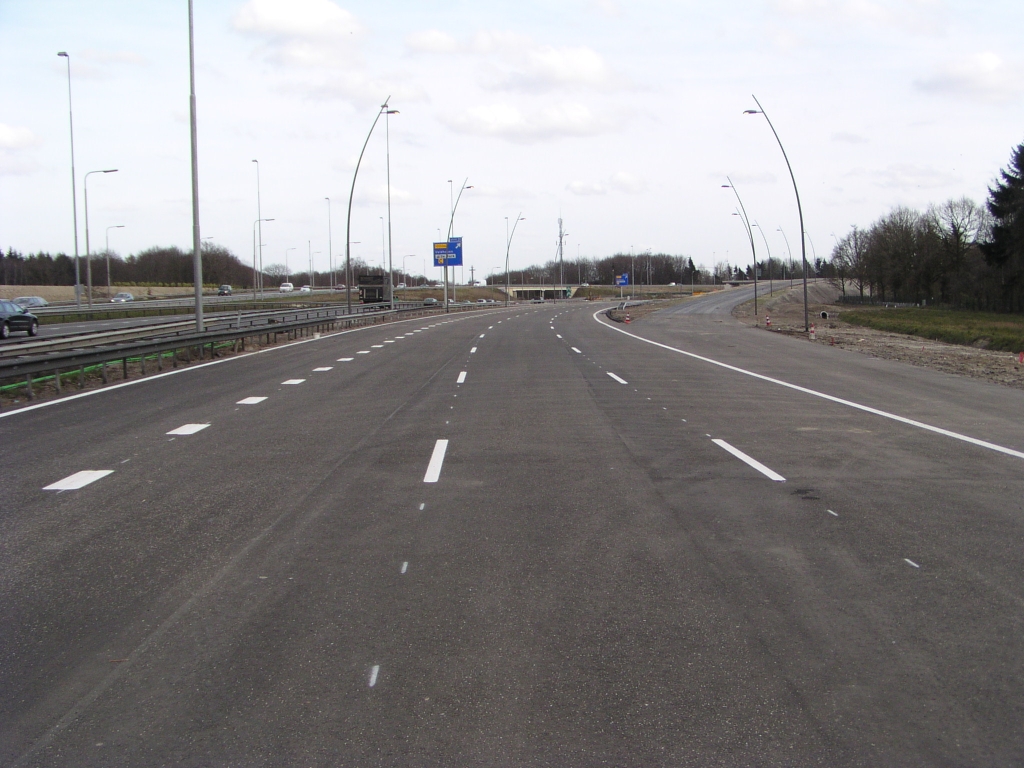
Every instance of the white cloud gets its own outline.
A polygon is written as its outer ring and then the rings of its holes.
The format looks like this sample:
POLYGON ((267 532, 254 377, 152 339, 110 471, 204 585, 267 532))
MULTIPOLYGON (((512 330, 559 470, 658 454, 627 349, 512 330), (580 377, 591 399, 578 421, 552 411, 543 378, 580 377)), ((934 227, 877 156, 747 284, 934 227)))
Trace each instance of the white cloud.
POLYGON ((92 49, 87 49, 80 52, 79 56, 83 59, 103 65, 120 64, 129 64, 139 66, 145 66, 149 64, 149 61, 139 54, 131 51, 99 51, 92 49))
POLYGON ((40 140, 27 128, 7 125, 0 122, 0 150, 4 151, 25 149, 39 144, 40 140))
POLYGON ((476 57, 483 62, 473 68, 483 74, 489 87, 516 89, 535 92, 575 87, 592 88, 614 88, 622 85, 622 80, 614 74, 602 56, 590 47, 541 45, 529 38, 513 32, 486 30, 477 31, 468 42, 462 43, 447 33, 434 29, 412 33, 406 39, 407 48, 416 53, 461 55, 476 57))
POLYGON ((451 116, 442 115, 441 119, 457 132, 501 138, 518 143, 528 143, 570 136, 588 136, 597 134, 608 129, 608 124, 596 117, 586 105, 572 103, 531 110, 525 114, 516 107, 508 104, 495 104, 470 107, 460 114, 451 116))
POLYGON ((648 184, 640 177, 631 173, 621 171, 613 174, 604 182, 574 180, 567 185, 566 189, 573 194, 582 196, 595 195, 606 195, 610 190, 630 194, 637 194, 646 190, 648 184))
POLYGON ((589 182, 576 180, 569 183, 565 188, 573 194, 582 196, 595 195, 603 195, 607 193, 607 189, 603 184, 596 182, 589 182))
POLYGON ((280 63, 309 67, 335 67, 350 63, 356 52, 356 41, 364 30, 351 13, 330 0, 249 0, 234 16, 233 25, 236 30, 263 39, 266 47, 264 53, 269 59, 280 63))
POLYGON ((871 172, 876 185, 885 188, 901 189, 906 190, 915 189, 934 189, 958 184, 962 181, 959 176, 932 168, 924 167, 907 163, 895 163, 883 170, 871 172))
POLYGON ((959 96, 982 100, 1003 102, 1021 97, 1022 91, 1021 83, 1024 72, 1020 67, 1009 64, 998 55, 991 52, 984 52, 961 58, 949 64, 934 74, 915 83, 916 87, 926 92, 959 96))
POLYGON ((408 36, 405 42, 407 47, 414 52, 443 54, 448 53, 456 53, 459 49, 459 44, 455 38, 441 31, 432 29, 413 33, 408 36))
POLYGON ((848 132, 834 132, 831 136, 832 141, 853 144, 861 144, 868 143, 868 139, 860 135, 848 132))
POLYGON ((613 174, 610 180, 610 185, 618 191, 633 194, 641 192, 646 189, 646 182, 637 175, 626 172, 618 172, 613 174))
POLYGON ((24 152, 41 143, 38 137, 27 128, 0 123, 0 176, 27 175, 38 169, 38 163, 24 152))
POLYGON ((894 29, 915 34, 936 34, 946 26, 945 3, 941 0, 775 0, 773 7, 782 15, 835 25, 846 25, 853 24, 870 27, 894 29))

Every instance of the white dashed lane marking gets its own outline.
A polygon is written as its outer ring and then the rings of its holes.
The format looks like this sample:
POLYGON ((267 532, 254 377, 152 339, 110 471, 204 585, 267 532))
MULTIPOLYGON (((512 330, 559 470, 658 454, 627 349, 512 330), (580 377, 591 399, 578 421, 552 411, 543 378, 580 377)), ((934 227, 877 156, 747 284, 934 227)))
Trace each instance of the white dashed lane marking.
POLYGON ((313 369, 313 372, 325 372, 333 370, 333 367, 329 366, 321 366, 323 367, 318 367, 313 369))
POLYGON ((291 379, 281 382, 282 385, 298 385, 305 382, 305 379, 291 379))
POLYGON ((904 558, 905 562, 912 566, 912 567, 917 568, 919 569, 921 566, 915 562, 907 558, 904 558))
POLYGON ((180 435, 182 436, 195 434, 211 425, 207 423, 202 424, 196 423, 186 424, 168 432, 165 434, 172 435, 180 435))
POLYGON ((466 371, 461 371, 457 379, 457 384, 461 384, 465 382, 466 381, 467 373, 466 371))
POLYGON ((405 574, 407 571, 408 567, 408 563, 407 561, 402 564, 400 572, 401 574, 405 574))
POLYGON ((609 371, 607 375, 617 382, 624 385, 629 383, 614 373, 609 371))
POLYGON ((434 483, 438 482, 440 475, 449 441, 446 439, 438 439, 436 443, 425 474, 423 483, 434 483))
POLYGON ((582 354, 580 349, 579 351, 579 349, 575 347, 571 347, 572 351, 573 351, 578 354, 582 354))
POLYGON ((43 490, 54 490, 59 491, 80 489, 108 475, 113 473, 113 470, 84 470, 75 473, 43 488, 43 490))
POLYGON ((374 665, 371 670, 369 681, 369 687, 374 687, 377 681, 379 670, 379 665, 374 665))
POLYGON ((475 354, 477 350, 477 347, 472 347, 470 351, 470 354, 475 354))
POLYGON ((350 357, 346 357, 344 358, 340 358, 336 361, 341 362, 349 362, 354 360, 354 358, 350 357))
POLYGON ((713 442, 742 461, 763 474, 773 481, 778 482, 786 482, 785 478, 728 443, 720 439, 713 439, 713 442))
POLYGON ((363 355, 367 354, 371 354, 369 350, 361 350, 356 353, 357 354, 363 355))
POLYGON ((237 402, 236 404, 241 405, 253 405, 258 404, 266 400, 268 398, 264 396, 254 396, 245 398, 237 402))

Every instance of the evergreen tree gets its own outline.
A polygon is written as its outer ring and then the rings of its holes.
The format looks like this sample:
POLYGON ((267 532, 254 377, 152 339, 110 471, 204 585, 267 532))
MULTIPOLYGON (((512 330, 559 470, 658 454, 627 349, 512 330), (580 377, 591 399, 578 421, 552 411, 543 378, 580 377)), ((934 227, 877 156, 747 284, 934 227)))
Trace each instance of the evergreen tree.
POLYGON ((994 187, 990 188, 987 206, 994 219, 990 241, 983 246, 983 251, 989 264, 1002 272, 1004 309, 1010 311, 1024 311, 1024 236, 1024 143, 1013 149, 1009 166, 1001 171, 994 187))

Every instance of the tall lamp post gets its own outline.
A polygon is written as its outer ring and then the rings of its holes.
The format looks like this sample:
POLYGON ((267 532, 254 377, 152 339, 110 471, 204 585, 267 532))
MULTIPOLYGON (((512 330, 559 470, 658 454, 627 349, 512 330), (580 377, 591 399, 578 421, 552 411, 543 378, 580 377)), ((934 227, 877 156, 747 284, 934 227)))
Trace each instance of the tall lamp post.
POLYGON ((87 183, 89 176, 96 173, 104 174, 117 172, 118 169, 109 169, 107 170, 99 170, 87 172, 83 177, 84 197, 85 228, 87 255, 86 253, 87 291, 88 306, 92 308, 92 284, 91 255, 89 233, 88 204, 87 183))
POLYGON ((744 114, 760 114, 764 116, 770 127, 781 150, 791 178, 798 208, 801 236, 801 250, 803 269, 803 286, 804 308, 805 332, 809 332, 808 298, 807 289, 807 271, 806 248, 804 238, 804 222, 798 189, 790 162, 778 134, 759 101, 752 94, 752 96, 759 109, 744 110, 744 114))
POLYGON ((257 226, 266 221, 274 221, 274 218, 263 219, 262 218, 254 221, 253 228, 253 241, 253 278, 254 282, 253 289, 253 300, 256 301, 257 295, 257 283, 261 281, 257 278, 257 249, 256 244, 257 230, 257 226))
MULTIPOLYGON (((468 185, 468 176, 464 181, 458 196, 451 200, 453 191, 452 180, 448 180, 450 187, 451 216, 448 231, 448 242, 452 237, 453 231, 454 215, 462 195, 466 189, 473 189, 473 185, 468 185)), ((445 311, 449 312, 448 285, 448 265, 446 256, 444 268, 445 288, 445 311)), ((453 299, 455 298, 453 288, 453 299)), ((454 269, 453 271, 453 280, 454 278, 454 269)))
POLYGON ((390 300, 390 310, 395 310, 394 289, 394 279, 392 253, 391 199, 390 196, 390 160, 389 137, 389 116, 392 114, 399 114, 399 110, 385 109, 386 149, 387 198, 388 234, 388 272, 389 276, 388 289, 390 300))
POLYGON ((260 178, 259 162, 256 158, 251 161, 256 164, 258 217, 257 222, 259 226, 258 231, 259 270, 258 276, 259 284, 260 297, 263 298, 263 274, 262 251, 262 235, 261 222, 263 221, 261 211, 260 178))
POLYGON ((323 198, 327 201, 328 215, 328 232, 329 256, 330 286, 333 290, 335 277, 332 246, 331 219, 330 197, 323 198))
MULTIPOLYGON (((777 231, 781 233, 786 243, 787 249, 787 254, 791 263, 792 259, 792 252, 790 244, 788 242, 788 238, 785 233, 781 226, 777 228, 777 231)), ((790 276, 791 288, 792 286, 792 274, 790 269, 790 276)))
POLYGON ((290 280, 292 273, 288 268, 288 251, 298 251, 299 249, 293 245, 291 248, 285 248, 285 283, 291 283, 291 280, 290 280))
POLYGON ((752 250, 755 294, 754 295, 754 310, 755 324, 758 317, 757 292, 758 288, 757 273, 757 266, 756 251, 752 234, 751 226, 741 199, 730 177, 727 176, 728 185, 721 185, 725 188, 731 188, 735 195, 739 204, 741 213, 740 216, 745 228, 752 250))
POLYGON ((374 129, 381 115, 388 110, 389 95, 379 110, 372 124, 360 153, 353 175, 348 206, 346 230, 346 292, 347 310, 351 314, 351 279, 350 246, 351 214, 355 183, 365 150, 374 129))
POLYGON ((64 57, 67 61, 67 71, 69 102, 69 120, 71 155, 71 169, 73 200, 74 254, 75 252, 75 290, 76 308, 81 309, 81 289, 78 245, 76 177, 74 159, 73 116, 71 86, 70 57, 68 53, 63 51, 56 54, 60 57, 64 57))
POLYGON ((773 283, 772 262, 772 258, 770 252, 770 248, 767 239, 763 230, 755 220, 750 226, 758 228, 765 243, 766 249, 768 256, 768 271, 770 283, 770 296, 773 296, 773 283))
POLYGON ((197 115, 195 83, 193 19, 193 1, 188 0, 189 30, 190 106, 190 144, 192 215, 194 299, 196 332, 201 334, 204 330, 203 311, 203 287, 200 222, 199 216, 198 167, 197 115))
POLYGON ((509 306, 510 292, 510 288, 509 257, 511 240, 514 235, 515 229, 520 221, 525 220, 520 211, 516 218, 510 234, 508 227, 508 217, 505 217, 506 225, 506 260, 505 264, 506 284, 506 291, 505 306, 509 306))
POLYGON ((106 271, 107 293, 107 298, 110 299, 111 289, 110 262, 109 235, 110 229, 117 228, 124 228, 126 225, 112 225, 105 228, 105 251, 106 271))

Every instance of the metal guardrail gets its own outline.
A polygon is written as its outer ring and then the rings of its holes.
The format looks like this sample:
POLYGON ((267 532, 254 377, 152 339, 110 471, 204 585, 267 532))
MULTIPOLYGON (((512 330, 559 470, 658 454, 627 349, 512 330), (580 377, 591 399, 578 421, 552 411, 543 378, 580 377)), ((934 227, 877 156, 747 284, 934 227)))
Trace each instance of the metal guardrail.
MULTIPOLYGON (((293 337, 299 331, 314 328, 333 330, 339 325, 346 327, 370 324, 404 316, 436 315, 445 313, 443 308, 428 308, 418 305, 410 308, 348 314, 335 311, 333 315, 238 327, 179 334, 126 343, 118 343, 10 358, 0 360, 0 382, 24 378, 28 386, 29 399, 32 399, 31 381, 35 375, 60 373, 121 360, 127 372, 127 359, 139 357, 143 358, 143 376, 147 356, 175 350, 198 350, 197 354, 202 360, 204 347, 210 346, 212 356, 216 345, 228 342, 240 342, 244 350, 244 339, 266 336, 269 343, 275 343, 282 333, 293 337)), ((452 312, 494 308, 489 306, 467 305, 451 308, 452 312)), ((101 369, 106 384, 106 366, 101 369)), ((158 368, 162 366, 162 356, 157 361, 158 368)))

